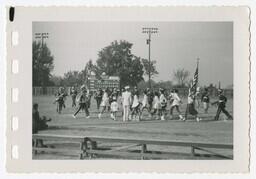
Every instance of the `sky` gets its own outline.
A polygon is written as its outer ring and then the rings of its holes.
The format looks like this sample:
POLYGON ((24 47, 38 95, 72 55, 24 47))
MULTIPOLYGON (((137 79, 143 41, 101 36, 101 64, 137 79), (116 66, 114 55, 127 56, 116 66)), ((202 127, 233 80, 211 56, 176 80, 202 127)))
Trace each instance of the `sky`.
POLYGON ((216 84, 220 81, 223 88, 233 84, 233 22, 105 22, 93 22, 33 22, 33 40, 37 40, 34 34, 45 32, 49 33, 49 38, 44 40, 54 57, 54 68, 51 74, 58 75, 62 75, 68 71, 73 70, 82 70, 87 62, 91 59, 95 64, 100 50, 115 40, 126 40, 133 44, 132 49, 132 53, 137 56, 148 59, 148 46, 146 42, 148 35, 142 33, 142 27, 158 27, 158 33, 152 34, 151 41, 151 60, 156 60, 156 68, 159 74, 153 78, 156 81, 164 81, 169 80, 174 81, 173 74, 174 70, 181 68, 190 71, 190 78, 192 78, 196 67, 196 59, 200 57, 199 66, 199 85, 208 85, 211 83, 216 84))

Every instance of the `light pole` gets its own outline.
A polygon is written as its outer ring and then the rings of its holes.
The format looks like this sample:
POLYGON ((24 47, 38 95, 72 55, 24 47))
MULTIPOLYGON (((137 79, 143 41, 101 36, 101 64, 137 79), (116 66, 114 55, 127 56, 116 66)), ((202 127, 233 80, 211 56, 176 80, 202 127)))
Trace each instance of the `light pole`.
POLYGON ((43 47, 44 39, 45 39, 49 37, 49 33, 35 33, 35 39, 40 39, 41 41, 41 49, 43 47))
MULTIPOLYGON (((35 39, 40 39, 41 41, 40 55, 42 56, 43 52, 43 48, 44 40, 45 39, 49 37, 48 35, 50 34, 46 33, 35 33, 35 39)), ((43 81, 41 81, 41 86, 45 86, 43 84, 43 81)))
POLYGON ((148 35, 148 40, 147 38, 146 42, 149 47, 148 53, 149 69, 148 73, 149 79, 149 88, 151 88, 151 58, 150 60, 151 52, 151 34, 156 33, 158 33, 158 28, 149 27, 145 27, 143 28, 142 29, 142 33, 147 33, 148 35))

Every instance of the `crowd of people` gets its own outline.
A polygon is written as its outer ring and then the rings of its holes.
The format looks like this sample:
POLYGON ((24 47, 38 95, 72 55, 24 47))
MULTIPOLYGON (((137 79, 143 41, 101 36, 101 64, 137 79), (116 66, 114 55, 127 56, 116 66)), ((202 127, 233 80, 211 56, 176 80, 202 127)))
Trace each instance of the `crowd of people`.
MULTIPOLYGON (((208 111, 210 104, 210 95, 207 88, 204 89, 203 92, 197 91, 196 95, 188 95, 187 103, 183 104, 181 99, 179 96, 179 91, 176 89, 171 90, 169 94, 167 90, 161 88, 157 90, 152 90, 148 88, 143 91, 142 99, 139 91, 138 91, 137 87, 131 88, 127 86, 120 91, 116 88, 110 89, 109 88, 103 89, 99 89, 93 93, 88 90, 84 84, 80 88, 79 92, 75 87, 71 87, 70 91, 70 95, 72 100, 72 107, 76 109, 72 117, 76 118, 76 116, 81 110, 85 111, 86 118, 90 118, 90 112, 91 98, 94 97, 96 104, 98 113, 97 117, 101 120, 103 113, 109 113, 112 120, 116 120, 117 112, 121 111, 123 121, 140 121, 142 117, 142 112, 146 110, 150 118, 153 118, 157 120, 166 120, 169 110, 170 119, 174 119, 173 116, 174 112, 176 111, 178 115, 178 119, 184 121, 188 119, 188 115, 192 115, 197 122, 201 121, 200 115, 198 112, 198 108, 201 103, 205 114, 209 112, 208 111), (183 116, 180 108, 181 105, 186 105, 186 110, 183 116), (171 109, 167 109, 169 103, 171 109)), ((228 119, 232 119, 232 117, 225 108, 225 105, 228 99, 224 96, 222 88, 218 90, 218 100, 211 103, 213 105, 217 105, 217 109, 216 114, 214 119, 219 120, 220 113, 222 112, 226 115, 228 119)), ((61 113, 62 109, 66 107, 65 100, 68 95, 65 91, 63 87, 60 87, 56 95, 55 101, 53 102, 57 104, 57 112, 61 113)))

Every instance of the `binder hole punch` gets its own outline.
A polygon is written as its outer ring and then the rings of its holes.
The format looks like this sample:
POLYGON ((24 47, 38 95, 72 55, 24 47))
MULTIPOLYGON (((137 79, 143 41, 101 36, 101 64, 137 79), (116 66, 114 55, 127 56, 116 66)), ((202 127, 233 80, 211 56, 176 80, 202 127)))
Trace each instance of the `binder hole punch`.
POLYGON ((18 159, 19 158, 18 151, 18 146, 17 145, 13 145, 12 148, 11 152, 12 150, 11 155, 12 159, 18 159))
POLYGON ((13 74, 17 74, 19 71, 19 61, 17 60, 13 60, 12 63, 12 72, 13 74))
POLYGON ((13 103, 17 103, 18 101, 19 89, 17 88, 12 88, 12 101, 13 103))
POLYGON ((11 37, 12 41, 12 46, 17 46, 19 42, 19 33, 17 31, 13 31, 12 34, 12 39, 11 37))
POLYGON ((12 128, 12 131, 14 131, 18 130, 18 122, 19 120, 17 116, 13 116, 12 119, 12 124, 11 122, 12 126, 11 124, 12 128))

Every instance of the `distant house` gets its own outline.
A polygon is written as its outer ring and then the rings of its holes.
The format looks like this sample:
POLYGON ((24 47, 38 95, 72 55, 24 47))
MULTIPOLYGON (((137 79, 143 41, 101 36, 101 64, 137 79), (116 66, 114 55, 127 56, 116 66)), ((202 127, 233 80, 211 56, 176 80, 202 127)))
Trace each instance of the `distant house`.
POLYGON ((95 91, 100 88, 102 89, 106 89, 107 87, 110 88, 115 88, 119 89, 120 85, 120 78, 117 76, 108 76, 104 73, 103 72, 100 79, 97 79, 95 74, 91 73, 91 74, 88 79, 88 87, 90 91, 95 91))

